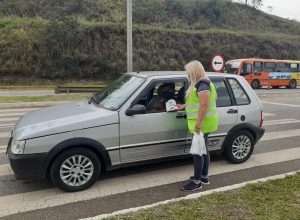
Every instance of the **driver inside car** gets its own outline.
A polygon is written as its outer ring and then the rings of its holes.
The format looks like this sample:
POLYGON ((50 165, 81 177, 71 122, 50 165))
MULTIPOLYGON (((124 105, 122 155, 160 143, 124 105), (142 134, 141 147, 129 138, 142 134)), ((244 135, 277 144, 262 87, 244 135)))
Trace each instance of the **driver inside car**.
POLYGON ((165 104, 168 100, 173 99, 175 99, 174 94, 175 96, 175 84, 173 83, 165 83, 161 85, 160 85, 158 89, 157 90, 157 95, 153 97, 147 105, 146 110, 147 108, 147 111, 155 112, 158 111, 158 112, 167 110, 166 109, 165 104))

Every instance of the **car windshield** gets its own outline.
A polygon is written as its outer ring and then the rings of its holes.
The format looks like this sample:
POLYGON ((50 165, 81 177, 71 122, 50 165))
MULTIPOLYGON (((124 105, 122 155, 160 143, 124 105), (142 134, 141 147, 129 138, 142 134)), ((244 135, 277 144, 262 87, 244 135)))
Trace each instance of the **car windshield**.
POLYGON ((142 85, 145 80, 145 78, 134 76, 129 74, 125 74, 119 78, 107 87, 93 95, 90 99, 101 107, 110 110, 116 110, 120 108, 124 103, 133 93, 136 89, 142 85))
POLYGON ((237 75, 238 74, 238 70, 240 66, 241 62, 237 62, 238 61, 234 62, 227 62, 226 65, 224 72, 225 73, 233 74, 237 75))

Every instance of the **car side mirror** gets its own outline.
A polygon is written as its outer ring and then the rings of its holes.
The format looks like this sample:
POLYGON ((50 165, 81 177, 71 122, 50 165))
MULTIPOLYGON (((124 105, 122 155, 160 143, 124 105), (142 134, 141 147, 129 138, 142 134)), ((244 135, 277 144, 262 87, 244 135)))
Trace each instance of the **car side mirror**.
POLYGON ((128 116, 131 116, 139 114, 145 114, 146 112, 146 107, 143 105, 138 104, 136 105, 135 105, 131 107, 128 109, 127 110, 125 114, 128 116))

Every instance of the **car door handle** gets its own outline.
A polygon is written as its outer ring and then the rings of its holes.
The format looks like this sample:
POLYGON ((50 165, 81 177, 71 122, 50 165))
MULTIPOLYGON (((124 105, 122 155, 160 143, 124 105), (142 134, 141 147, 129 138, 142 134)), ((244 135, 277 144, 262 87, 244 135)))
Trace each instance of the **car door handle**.
POLYGON ((230 109, 226 112, 230 114, 234 114, 238 113, 238 110, 234 109, 230 109))

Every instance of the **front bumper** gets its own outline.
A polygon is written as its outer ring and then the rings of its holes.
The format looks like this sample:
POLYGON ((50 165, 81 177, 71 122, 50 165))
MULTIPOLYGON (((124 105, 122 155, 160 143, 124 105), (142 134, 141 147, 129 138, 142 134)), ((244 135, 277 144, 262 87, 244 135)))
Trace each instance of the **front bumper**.
POLYGON ((27 154, 18 155, 11 153, 10 149, 10 145, 9 143, 7 150, 8 156, 12 170, 14 171, 15 176, 17 179, 26 180, 32 180, 41 179, 45 178, 45 164, 47 156, 47 153, 27 154))

